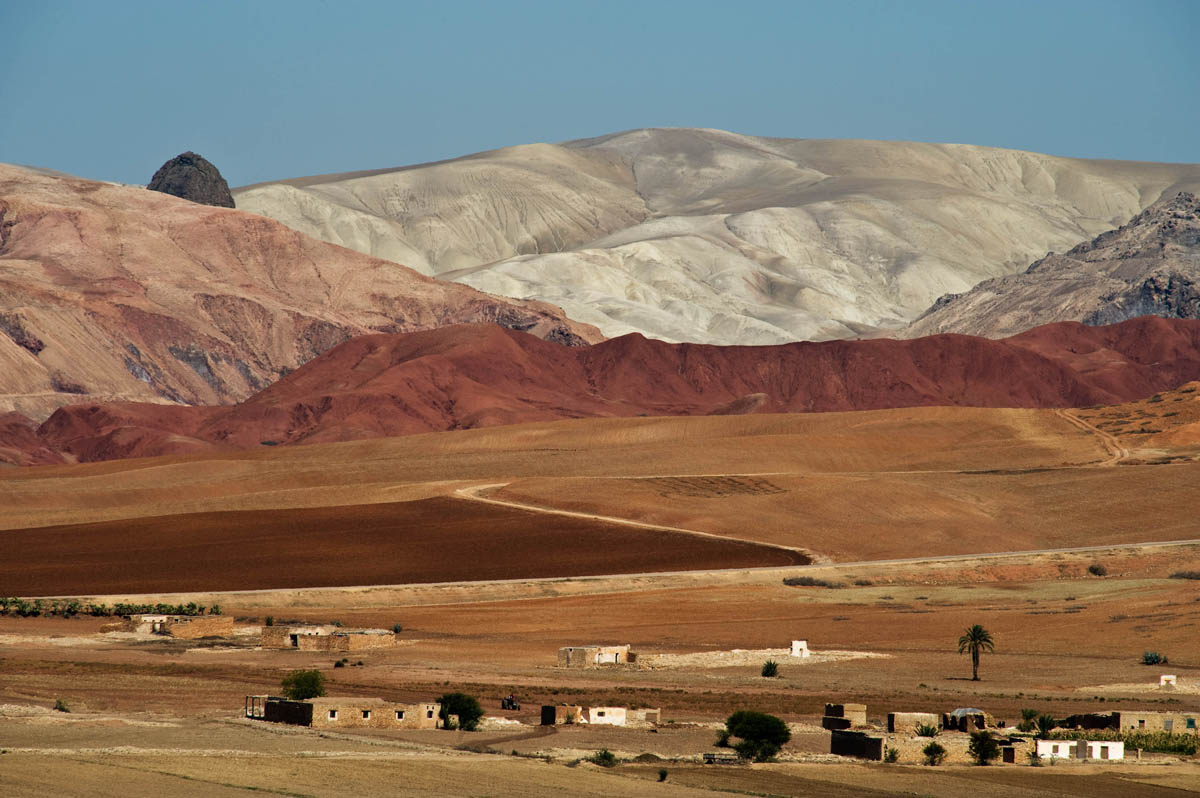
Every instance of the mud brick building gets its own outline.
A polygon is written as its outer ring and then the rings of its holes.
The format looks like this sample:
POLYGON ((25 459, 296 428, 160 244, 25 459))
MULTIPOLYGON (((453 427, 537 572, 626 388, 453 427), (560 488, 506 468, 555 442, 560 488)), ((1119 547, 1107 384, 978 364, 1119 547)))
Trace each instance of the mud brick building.
POLYGON ((593 645, 589 646, 568 646, 558 649, 558 667, 586 668, 604 665, 634 664, 637 660, 636 652, 632 652, 629 645, 607 646, 593 645))
POLYGON ((356 697, 327 697, 298 701, 272 696, 256 695, 245 698, 245 717, 272 722, 328 729, 349 728, 406 729, 442 728, 440 716, 441 705, 437 703, 405 704, 386 702, 380 699, 356 697))
POLYGON ((335 626, 262 626, 261 643, 264 648, 283 649, 292 648, 305 651, 340 652, 350 652, 394 647, 399 644, 395 633, 381 629, 347 629, 335 626))

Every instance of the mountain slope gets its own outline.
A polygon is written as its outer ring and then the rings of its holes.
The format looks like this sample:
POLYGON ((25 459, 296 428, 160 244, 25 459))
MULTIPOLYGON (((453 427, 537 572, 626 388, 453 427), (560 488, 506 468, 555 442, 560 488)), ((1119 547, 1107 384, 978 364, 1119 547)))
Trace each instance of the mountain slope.
POLYGON ((1147 317, 1112 326, 1050 325, 1001 341, 964 336, 938 336, 910 341, 880 340, 798 343, 765 347, 720 347, 659 342, 634 334, 587 347, 569 348, 491 325, 462 325, 409 334, 361 336, 336 347, 243 403, 230 407, 193 407, 135 404, 82 404, 60 409, 38 429, 34 440, 14 425, 14 439, 0 444, 14 450, 58 452, 67 459, 89 461, 161 454, 184 454, 216 449, 338 441, 569 418, 856 410, 933 405, 992 407, 1066 407, 1118 402, 1141 397, 1200 378, 1200 322, 1147 317))
POLYGON ((256 214, 199 205, 160 193, 0 165, 0 412, 15 409, 38 419, 71 402, 125 400, 218 404, 242 400, 318 354, 354 336, 373 331, 409 331, 451 323, 492 321, 566 342, 600 340, 594 329, 565 320, 560 310, 544 304, 506 300, 460 285, 433 280, 400 265, 320 242, 256 214))
POLYGON ((1023 273, 984 281, 964 294, 943 296, 903 333, 910 338, 950 331, 999 338, 1033 326, 1058 321, 1080 321, 1086 324, 1108 324, 1143 315, 1154 315, 1169 318, 1200 318, 1200 200, 1194 194, 1184 193, 1159 201, 1120 228, 1105 233, 1060 255, 1052 253, 1034 263, 1023 273))
POLYGON ((711 130, 651 128, 560 144, 532 144, 405 168, 287 180, 234 190, 238 207, 273 217, 310 235, 503 295, 547 300, 612 337, 634 331, 665 340, 728 344, 762 344, 847 337, 901 327, 945 293, 964 291, 981 280, 1014 272, 1049 250, 1064 250, 1130 218, 1163 195, 1200 189, 1200 165, 1091 161, 964 145, 893 142, 767 139, 711 130))

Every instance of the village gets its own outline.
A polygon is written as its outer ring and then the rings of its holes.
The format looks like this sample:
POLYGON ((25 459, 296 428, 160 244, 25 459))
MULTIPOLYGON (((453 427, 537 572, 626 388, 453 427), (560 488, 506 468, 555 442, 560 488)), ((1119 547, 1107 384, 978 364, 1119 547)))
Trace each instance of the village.
MULTIPOLYGON (((987 764, 1035 766, 1098 762, 1163 762, 1178 758, 1169 753, 1144 750, 1125 741, 1176 735, 1197 736, 1200 711, 1123 710, 1079 712, 1059 719, 1025 710, 1020 718, 999 718, 984 708, 956 706, 942 712, 910 711, 898 706, 868 712, 868 705, 830 700, 817 724, 795 721, 787 724, 790 733, 827 736, 827 751, 792 752, 786 745, 777 745, 763 758, 737 750, 729 724, 699 724, 714 731, 714 743, 704 749, 655 759, 716 765, 746 765, 754 761, 833 761, 837 759, 930 765, 987 764)), ((642 744, 644 733, 657 734, 665 725, 662 709, 640 706, 544 704, 523 711, 518 696, 478 696, 481 716, 466 723, 433 698, 425 702, 401 703, 370 696, 328 696, 322 692, 312 696, 246 695, 241 714, 245 720, 328 731, 453 730, 504 732, 493 744, 523 737, 540 727, 538 739, 555 732, 599 727, 628 730, 627 747, 632 750, 642 744)), ((236 626, 232 616, 134 614, 100 627, 101 633, 216 643, 238 639, 264 651, 340 653, 389 651, 406 644, 399 629, 351 628, 339 624, 275 623, 273 618, 260 627, 236 626)), ((569 645, 558 647, 554 669, 569 671, 649 671, 712 664, 726 667, 763 660, 763 678, 770 678, 779 667, 865 656, 863 652, 813 650, 807 640, 792 640, 787 648, 682 654, 667 654, 634 650, 630 644, 569 645)), ((1181 688, 1178 674, 1159 674, 1155 692, 1168 695, 1181 688)), ((619 761, 606 747, 593 756, 619 761)), ((334 668, 346 667, 348 658, 334 662, 334 668)), ((554 759, 553 747, 538 753, 554 759)))

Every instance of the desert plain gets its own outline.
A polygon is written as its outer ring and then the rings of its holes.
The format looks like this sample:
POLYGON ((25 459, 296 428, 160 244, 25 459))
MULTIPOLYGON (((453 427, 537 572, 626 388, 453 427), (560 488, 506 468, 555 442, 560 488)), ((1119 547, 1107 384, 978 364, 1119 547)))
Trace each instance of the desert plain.
POLYGON ((920 738, 888 738, 901 754, 895 765, 833 757, 820 719, 825 702, 864 703, 873 722, 893 711, 938 712, 977 705, 1012 726, 1027 706, 1057 716, 1117 709, 1200 711, 1200 582, 1171 576, 1200 569, 1200 536, 1191 510, 1200 500, 1200 407, 1195 383, 1126 405, 1065 410, 930 407, 837 413, 579 419, 285 448, 0 470, 0 594, 119 601, 219 604, 237 623, 233 638, 193 641, 99 632, 104 618, 0 618, 0 780, 5 795, 420 795, 704 795, 959 795, 968 790, 1005 795, 1152 796, 1200 792, 1200 763, 1159 753, 1118 762, 975 767, 956 754, 941 768, 921 765, 920 738), (321 669, 331 694, 417 703, 457 690, 479 697, 489 718, 480 730, 332 731, 283 726, 243 718, 244 696, 275 692, 285 673, 321 669), (349 627, 402 627, 399 647, 353 653, 342 668, 330 652, 263 649, 257 636, 268 615, 277 622, 342 623, 349 627), (775 713, 793 729, 778 762, 750 765, 703 765, 719 725, 739 708, 775 713), (653 729, 538 725, 541 704, 662 708, 662 722, 653 729), (629 643, 640 656, 637 666, 586 669, 557 667, 560 645, 629 643), (956 638, 977 622, 997 641, 975 682, 956 638), (793 659, 785 651, 792 639, 807 639, 813 657, 793 659), (609 770, 585 759, 603 748, 622 761, 609 770), (1140 664, 1144 650, 1169 654, 1166 669, 1140 664), (1179 676, 1175 690, 1158 688, 1160 670, 1179 676), (778 678, 759 675, 767 657, 780 662, 778 678), (522 701, 517 712, 498 708, 509 693, 522 701), (799 575, 834 587, 786 585, 799 575))

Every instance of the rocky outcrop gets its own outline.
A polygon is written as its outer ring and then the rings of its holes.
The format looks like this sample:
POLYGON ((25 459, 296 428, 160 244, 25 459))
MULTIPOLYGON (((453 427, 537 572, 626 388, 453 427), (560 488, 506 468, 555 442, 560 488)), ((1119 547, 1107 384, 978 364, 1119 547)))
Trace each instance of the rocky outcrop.
POLYGON ((374 332, 406 332, 457 323, 491 322, 571 345, 602 340, 595 329, 567 320, 558 308, 539 302, 509 300, 420 275, 402 266, 311 239, 272 220, 254 214, 190 203, 152 191, 49 175, 0 164, 0 230, 5 236, 0 255, 0 412, 16 410, 40 422, 59 407, 74 402, 138 401, 213 405, 240 402, 320 354, 356 336, 374 332))
POLYGON ((198 203, 217 207, 234 208, 235 204, 227 182, 213 164, 198 154, 188 151, 169 160, 155 172, 147 188, 198 203))
POLYGON ((1052 253, 1032 264, 1024 273, 985 281, 968 292, 943 296, 904 332, 907 338, 950 331, 998 338, 1038 325, 1058 321, 1079 321, 1091 325, 1110 324, 1141 316, 1190 319, 1200 319, 1200 199, 1193 193, 1182 192, 1156 203, 1119 228, 1104 233, 1061 254, 1052 253))
POLYGON ((60 409, 38 429, 35 444, 68 460, 83 461, 339 441, 570 418, 860 410, 929 405, 992 407, 1062 407, 1112 403, 1145 396, 1200 378, 1200 322, 1147 317, 1105 327, 1058 323, 1001 341, 963 336, 938 336, 910 341, 878 340, 786 344, 770 347, 719 347, 659 342, 634 334, 587 347, 569 348, 491 325, 459 325, 410 334, 360 336, 340 345, 234 407, 192 407, 137 404, 80 404, 60 409))

